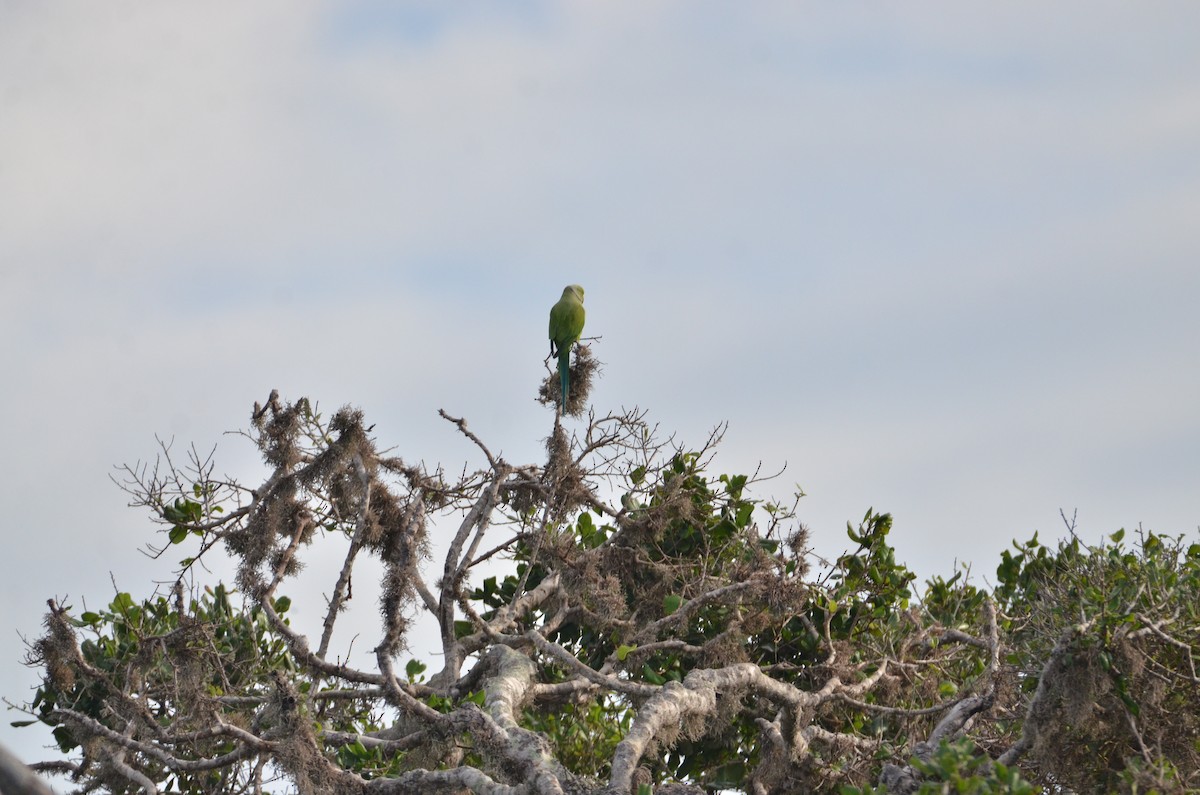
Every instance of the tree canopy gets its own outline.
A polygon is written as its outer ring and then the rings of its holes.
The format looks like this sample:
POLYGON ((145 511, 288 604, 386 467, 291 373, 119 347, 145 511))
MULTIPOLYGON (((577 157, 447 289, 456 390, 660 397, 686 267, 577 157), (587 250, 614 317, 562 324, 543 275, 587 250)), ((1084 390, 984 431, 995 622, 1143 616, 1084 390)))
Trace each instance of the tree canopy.
MULTIPOLYGON (((1074 533, 1050 547, 1033 538, 1004 553, 990 588, 959 572, 918 585, 887 542, 894 518, 872 509, 847 527, 849 549, 828 562, 811 550, 797 494, 781 501, 759 493, 767 484, 755 475, 714 473, 721 428, 695 449, 664 441, 641 410, 582 418, 572 434, 557 413, 541 463, 515 464, 499 456, 458 417, 440 416, 475 445, 480 465, 455 474, 379 450, 390 435, 347 406, 327 418, 305 398, 290 403, 273 395, 253 411, 249 432, 267 467, 263 481, 250 485, 217 476, 214 460, 194 454, 178 466, 167 449, 155 465, 126 467, 124 485, 158 525, 159 553, 183 554, 169 587, 144 597, 119 592, 103 610, 80 612, 51 600, 43 635, 31 644, 29 662, 43 672, 27 723, 47 725, 65 758, 33 767, 65 776, 80 792, 521 793, 883 793, 1180 792, 1200 789, 1200 543, 1139 530, 1090 547, 1074 533), (370 655, 348 656, 339 625, 364 570, 382 580, 370 655), (342 561, 323 592, 288 592, 303 567, 320 556, 342 561), (233 583, 212 582, 204 563, 225 555, 237 569, 233 583), (317 619, 301 630, 291 606, 302 604, 317 619), (412 655, 432 638, 441 651, 434 661, 412 655)), ((594 364, 582 346, 572 374, 572 407, 581 406, 594 364)), ((541 399, 552 407, 555 381, 549 378, 541 399)))

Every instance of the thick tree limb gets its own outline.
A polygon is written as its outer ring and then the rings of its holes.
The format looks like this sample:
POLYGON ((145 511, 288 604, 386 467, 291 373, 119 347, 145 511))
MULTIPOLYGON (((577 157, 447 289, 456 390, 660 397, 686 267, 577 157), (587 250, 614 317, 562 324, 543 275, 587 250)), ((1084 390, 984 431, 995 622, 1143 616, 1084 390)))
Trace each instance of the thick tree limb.
MULTIPOLYGON (((640 760, 657 737, 668 731, 672 732, 690 718, 716 714, 718 699, 739 699, 748 695, 758 695, 797 712, 815 707, 833 698, 842 690, 857 695, 876 682, 886 668, 886 663, 873 675, 862 683, 845 686, 838 677, 831 677, 817 692, 807 692, 769 677, 756 665, 747 663, 733 665, 719 669, 694 669, 680 682, 668 682, 642 706, 628 733, 618 746, 613 758, 609 787, 610 793, 627 793, 640 760)), ((796 732, 803 732, 803 726, 797 726, 796 732)))
POLYGON ((7 795, 54 795, 53 791, 31 770, 19 759, 5 748, 0 745, 0 793, 7 795))

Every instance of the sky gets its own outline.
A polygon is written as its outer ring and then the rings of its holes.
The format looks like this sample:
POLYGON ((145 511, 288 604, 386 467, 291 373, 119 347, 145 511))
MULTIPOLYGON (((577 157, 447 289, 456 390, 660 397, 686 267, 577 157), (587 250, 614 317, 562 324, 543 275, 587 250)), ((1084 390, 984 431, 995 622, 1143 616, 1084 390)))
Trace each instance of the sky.
MULTIPOLYGON (((467 418, 473 431, 511 461, 538 463, 554 416, 532 400, 545 371, 547 312, 567 283, 584 284, 593 352, 605 365, 590 402, 600 414, 636 406, 685 445, 699 446, 717 424, 729 422, 716 471, 784 473, 757 488, 762 499, 806 492, 798 510, 818 554, 833 558, 849 546, 844 527, 871 507, 893 513, 896 556, 925 578, 967 566, 985 583, 1012 539, 1063 537, 1063 510, 1090 543, 1122 527, 1195 535, 1200 521, 1200 184, 1200 5, 1066 1, 1057 3, 566 2, 44 2, 0 2, 0 410, 7 421, 0 467, 2 513, 0 695, 22 702, 38 679, 19 662, 53 596, 81 609, 106 605, 117 588, 143 598, 171 577, 174 559, 152 560, 137 550, 162 537, 110 479, 118 465, 154 460, 158 439, 215 453, 218 472, 261 477, 251 445, 235 434, 267 393, 362 408, 382 448, 453 471, 484 461, 436 411, 467 418)), ((0 740, 26 759, 42 758, 49 734, 7 727, 0 740)))

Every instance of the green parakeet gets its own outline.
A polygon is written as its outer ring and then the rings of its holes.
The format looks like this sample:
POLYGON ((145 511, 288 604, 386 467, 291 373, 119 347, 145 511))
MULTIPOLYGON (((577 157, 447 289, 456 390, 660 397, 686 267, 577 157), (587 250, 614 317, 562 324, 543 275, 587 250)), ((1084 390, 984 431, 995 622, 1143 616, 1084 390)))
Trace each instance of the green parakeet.
POLYGON ((565 415, 569 389, 569 359, 571 348, 580 339, 585 322, 584 297, 584 289, 578 285, 569 285, 563 290, 562 297, 551 309, 549 323, 549 335, 552 356, 557 355, 561 390, 561 408, 565 415))

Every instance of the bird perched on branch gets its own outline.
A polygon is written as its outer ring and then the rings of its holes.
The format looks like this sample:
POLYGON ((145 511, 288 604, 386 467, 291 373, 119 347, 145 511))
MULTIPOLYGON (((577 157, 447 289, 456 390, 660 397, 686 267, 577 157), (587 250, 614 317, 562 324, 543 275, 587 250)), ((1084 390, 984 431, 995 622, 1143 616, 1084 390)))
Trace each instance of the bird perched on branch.
POLYGON ((585 323, 584 290, 580 285, 569 285, 563 290, 562 297, 551 309, 549 323, 549 335, 552 356, 557 356, 561 391, 561 409, 565 415, 569 390, 569 358, 572 347, 579 341, 585 323))

